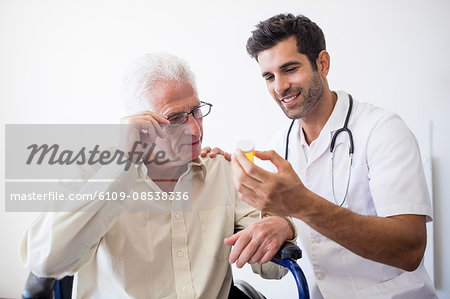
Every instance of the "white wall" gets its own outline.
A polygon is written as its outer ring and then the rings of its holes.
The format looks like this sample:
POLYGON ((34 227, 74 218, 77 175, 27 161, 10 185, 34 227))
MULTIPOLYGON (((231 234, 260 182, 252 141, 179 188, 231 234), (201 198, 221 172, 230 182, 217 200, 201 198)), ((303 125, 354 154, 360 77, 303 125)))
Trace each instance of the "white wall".
MULTIPOLYGON (((450 175, 449 141, 450 123, 447 115, 449 110, 450 60, 447 54, 450 48, 450 2, 445 0, 357 1, 276 1, 168 1, 39 1, 1 0, 0 5, 0 76, 1 124, 10 123, 117 123, 123 112, 120 97, 120 81, 125 65, 145 52, 165 50, 186 58, 197 75, 201 98, 214 104, 212 115, 204 120, 205 134, 204 143, 232 151, 237 140, 251 137, 260 147, 276 129, 286 124, 285 118, 268 96, 257 66, 245 53, 245 43, 254 24, 261 20, 280 12, 303 13, 318 23, 324 30, 332 60, 329 82, 332 89, 346 89, 358 100, 370 102, 397 112, 403 117, 419 139, 423 152, 433 156, 435 223, 434 235, 435 281, 441 298, 450 298, 450 235, 445 231, 450 225, 450 217, 445 217, 450 210, 450 185, 446 182, 450 175), (426 145, 431 138, 431 147, 426 145)), ((20 264, 18 257, 18 247, 21 236, 35 213, 4 213, 4 183, 0 187, 0 297, 19 297, 27 272, 20 264)), ((4 147, 0 153, 0 161, 4 166, 4 147)), ((0 133, 4 145, 4 129, 0 133)), ((284 298, 297 298, 291 294, 284 298)), ((4 182, 4 170, 0 177, 4 182)))

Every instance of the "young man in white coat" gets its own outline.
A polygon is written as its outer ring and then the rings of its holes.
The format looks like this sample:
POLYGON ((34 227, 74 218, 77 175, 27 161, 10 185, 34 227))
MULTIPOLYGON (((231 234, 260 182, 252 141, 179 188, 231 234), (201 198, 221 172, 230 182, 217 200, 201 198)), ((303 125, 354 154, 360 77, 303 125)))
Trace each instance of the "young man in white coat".
POLYGON ((418 146, 414 136, 397 114, 352 99, 351 95, 342 91, 330 91, 326 77, 330 67, 330 56, 326 49, 323 31, 313 22, 303 15, 280 14, 259 23, 247 42, 247 52, 257 61, 269 92, 277 104, 292 121, 290 128, 282 128, 273 146, 276 151, 256 152, 256 156, 263 160, 270 160, 276 168, 276 173, 266 171, 249 162, 241 151, 236 152, 232 160, 236 188, 243 200, 258 209, 284 216, 296 217, 299 234, 299 244, 306 252, 310 268, 308 279, 312 298, 435 298, 435 290, 422 262, 426 244, 426 222, 432 220, 432 212, 418 146))

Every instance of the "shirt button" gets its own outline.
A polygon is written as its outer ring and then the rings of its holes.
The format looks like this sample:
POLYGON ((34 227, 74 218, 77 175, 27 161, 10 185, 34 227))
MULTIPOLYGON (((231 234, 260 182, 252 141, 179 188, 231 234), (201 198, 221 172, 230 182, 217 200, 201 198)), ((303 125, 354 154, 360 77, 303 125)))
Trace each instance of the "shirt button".
POLYGON ((181 257, 183 256, 183 252, 181 250, 178 252, 178 256, 181 257))
POLYGON ((185 286, 183 286, 182 289, 183 292, 186 292, 188 288, 185 286))
POLYGON ((176 212, 175 217, 178 221, 181 217, 182 216, 178 213, 177 214, 176 212))
POLYGON ((317 277, 318 280, 324 280, 325 278, 325 274, 321 273, 318 273, 316 277, 317 277))
POLYGON ((320 243, 321 241, 320 237, 316 236, 315 236, 313 237, 312 238, 312 243, 320 243))

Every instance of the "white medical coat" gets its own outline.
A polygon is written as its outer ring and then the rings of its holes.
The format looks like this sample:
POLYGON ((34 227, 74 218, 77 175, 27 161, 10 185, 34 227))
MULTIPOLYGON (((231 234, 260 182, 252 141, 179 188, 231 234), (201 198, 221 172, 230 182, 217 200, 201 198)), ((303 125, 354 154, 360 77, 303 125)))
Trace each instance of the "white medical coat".
MULTIPOLYGON (((353 133, 354 145, 354 152, 348 196, 343 206, 359 214, 384 217, 402 214, 411 214, 426 215, 427 221, 432 221, 432 211, 417 141, 400 117, 395 114, 369 104, 354 101, 353 108, 348 126, 353 133)), ((306 273, 312 298, 435 298, 435 290, 422 262, 417 270, 409 272, 360 257, 317 232, 301 221, 295 219, 299 234, 298 242, 306 254, 300 263, 306 273)), ((327 200, 334 202, 331 184, 331 163, 330 144, 333 133, 343 126, 349 104, 348 93, 338 91, 338 100, 332 113, 317 139, 308 146, 298 121, 295 122, 290 135, 288 158, 294 169, 306 187, 327 200)), ((335 191, 337 204, 342 203, 347 182, 348 168, 348 135, 342 132, 337 138, 335 148, 335 191)), ((281 156, 285 156, 287 126, 276 137, 273 147, 281 156)))

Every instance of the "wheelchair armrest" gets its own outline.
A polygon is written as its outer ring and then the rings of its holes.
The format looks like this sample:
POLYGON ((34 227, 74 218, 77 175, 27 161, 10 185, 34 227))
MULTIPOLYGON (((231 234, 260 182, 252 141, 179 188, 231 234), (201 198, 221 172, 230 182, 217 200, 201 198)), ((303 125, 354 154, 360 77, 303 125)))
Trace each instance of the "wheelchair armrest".
POLYGON ((31 271, 26 282, 25 287, 22 293, 22 299, 53 299, 53 291, 55 284, 56 279, 50 278, 40 278, 31 273, 31 271))
POLYGON ((273 258, 271 259, 274 260, 279 260, 290 259, 297 260, 301 258, 302 256, 302 252, 300 248, 295 244, 290 242, 285 242, 280 248, 273 258))
POLYGON ((275 256, 273 257, 271 261, 279 265, 287 268, 293 275, 297 285, 297 289, 299 298, 304 299, 310 299, 309 290, 306 278, 302 270, 297 263, 296 260, 302 257, 302 251, 295 243, 285 242, 281 247, 275 256))

